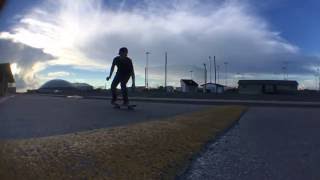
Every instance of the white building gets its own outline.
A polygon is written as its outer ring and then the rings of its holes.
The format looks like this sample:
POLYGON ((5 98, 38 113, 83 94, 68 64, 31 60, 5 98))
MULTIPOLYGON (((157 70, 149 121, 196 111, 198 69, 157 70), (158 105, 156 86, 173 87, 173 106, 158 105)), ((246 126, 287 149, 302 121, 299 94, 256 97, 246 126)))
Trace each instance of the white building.
POLYGON ((166 92, 170 93, 174 92, 174 87, 172 86, 167 86, 166 88, 166 92))
POLYGON ((204 87, 202 88, 206 88, 206 92, 209 93, 216 93, 220 94, 224 92, 225 88, 226 87, 220 84, 211 83, 207 83, 200 86, 204 87))
POLYGON ((198 84, 195 81, 186 79, 182 79, 180 80, 181 86, 181 91, 184 92, 197 92, 198 88, 198 84))

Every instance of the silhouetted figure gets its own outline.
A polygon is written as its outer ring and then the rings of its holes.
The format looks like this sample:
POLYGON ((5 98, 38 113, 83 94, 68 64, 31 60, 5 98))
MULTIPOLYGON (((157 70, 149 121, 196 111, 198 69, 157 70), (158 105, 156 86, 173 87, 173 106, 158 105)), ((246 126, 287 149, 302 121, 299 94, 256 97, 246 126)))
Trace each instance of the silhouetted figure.
POLYGON ((132 61, 128 56, 127 58, 128 52, 128 48, 124 47, 119 50, 119 56, 115 57, 112 64, 109 77, 105 78, 107 79, 107 82, 111 77, 113 73, 115 65, 116 67, 117 65, 117 71, 112 83, 111 86, 112 97, 111 104, 115 105, 117 100, 117 96, 116 89, 119 83, 120 83, 121 87, 121 90, 123 98, 123 102, 124 106, 129 104, 127 88, 126 83, 127 85, 128 80, 132 77, 132 88, 135 88, 135 75, 133 66, 132 61))

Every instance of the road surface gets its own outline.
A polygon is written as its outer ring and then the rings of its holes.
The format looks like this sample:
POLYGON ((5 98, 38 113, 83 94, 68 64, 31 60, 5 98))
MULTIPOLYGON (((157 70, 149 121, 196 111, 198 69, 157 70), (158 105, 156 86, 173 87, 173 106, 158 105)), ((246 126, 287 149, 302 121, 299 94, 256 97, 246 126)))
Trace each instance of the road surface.
POLYGON ((320 179, 320 173, 319 169, 320 165, 320 109, 312 108, 285 108, 257 107, 255 108, 250 108, 237 125, 213 143, 208 145, 206 149, 192 164, 187 172, 182 179, 195 180, 231 180, 235 179, 254 180, 258 179, 261 180, 283 180, 320 179))
POLYGON ((70 133, 114 126, 118 126, 163 118, 188 112, 199 110, 207 106, 199 105, 177 104, 151 103, 137 103, 138 107, 133 111, 122 109, 121 110, 113 109, 108 100, 82 99, 31 95, 18 95, 15 97, 0 101, 0 139, 26 138, 35 137, 39 137, 62 134, 70 133))

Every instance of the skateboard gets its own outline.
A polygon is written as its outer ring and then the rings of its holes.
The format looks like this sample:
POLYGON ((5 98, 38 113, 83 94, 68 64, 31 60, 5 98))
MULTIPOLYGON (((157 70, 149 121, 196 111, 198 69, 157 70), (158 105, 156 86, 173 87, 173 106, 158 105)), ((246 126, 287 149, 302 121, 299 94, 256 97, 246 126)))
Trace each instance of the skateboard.
POLYGON ((116 104, 112 106, 114 107, 113 108, 117 109, 121 109, 121 107, 127 108, 129 110, 134 110, 134 108, 138 105, 132 105, 134 104, 127 105, 116 104))

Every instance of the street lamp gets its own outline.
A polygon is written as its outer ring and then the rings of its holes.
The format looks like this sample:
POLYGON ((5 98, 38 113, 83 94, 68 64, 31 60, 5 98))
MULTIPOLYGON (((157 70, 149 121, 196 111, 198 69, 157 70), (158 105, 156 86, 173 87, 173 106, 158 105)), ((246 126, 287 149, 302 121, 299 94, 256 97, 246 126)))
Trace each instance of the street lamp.
POLYGON ((191 71, 193 70, 189 71, 191 75, 191 80, 193 80, 193 71, 191 71))
POLYGON ((206 92, 207 88, 206 90, 207 82, 207 68, 205 63, 203 64, 204 66, 204 93, 206 93, 206 92))
POLYGON ((228 78, 228 74, 227 76, 228 71, 227 67, 229 63, 228 62, 224 62, 225 68, 225 85, 228 86, 228 79, 227 81, 228 78))
POLYGON ((148 72, 149 60, 149 56, 150 52, 146 52, 146 60, 145 75, 145 88, 148 89, 148 72))
POLYGON ((220 65, 217 65, 217 82, 219 85, 220 77, 220 65))
POLYGON ((212 83, 212 67, 211 56, 209 56, 209 65, 210 79, 210 83, 212 83))

